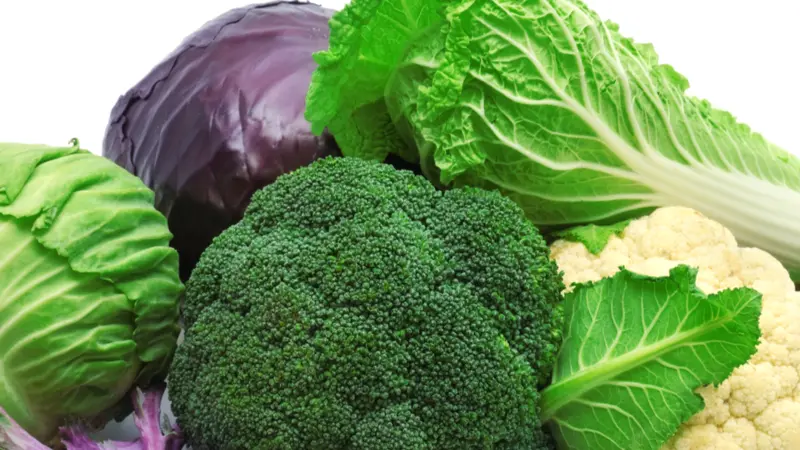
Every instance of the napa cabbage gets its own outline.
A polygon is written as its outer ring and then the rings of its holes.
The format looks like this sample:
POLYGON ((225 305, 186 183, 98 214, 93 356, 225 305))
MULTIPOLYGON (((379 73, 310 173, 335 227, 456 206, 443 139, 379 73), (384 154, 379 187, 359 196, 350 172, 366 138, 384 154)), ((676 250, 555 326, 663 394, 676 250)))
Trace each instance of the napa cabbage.
POLYGON ((471 185, 500 190, 523 207, 528 217, 542 229, 591 224, 608 224, 644 215, 661 206, 687 206, 728 227, 741 243, 768 251, 796 273, 800 260, 800 160, 708 102, 685 94, 690 83, 673 67, 660 63, 653 46, 636 42, 624 36, 614 23, 606 22, 579 0, 459 0, 447 3, 434 0, 357 0, 332 18, 330 50, 315 55, 319 65, 309 90, 307 115, 315 132, 330 129, 345 155, 381 160, 394 153, 420 165, 429 178, 444 185, 471 185))

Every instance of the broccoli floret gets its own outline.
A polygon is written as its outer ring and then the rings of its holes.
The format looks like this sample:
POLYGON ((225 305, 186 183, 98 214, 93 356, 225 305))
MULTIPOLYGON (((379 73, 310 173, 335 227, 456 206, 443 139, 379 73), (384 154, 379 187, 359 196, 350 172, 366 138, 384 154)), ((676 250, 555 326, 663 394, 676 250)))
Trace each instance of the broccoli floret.
POLYGON ((242 221, 220 235, 203 255, 187 284, 184 316, 186 328, 185 340, 176 353, 170 377, 170 394, 179 423, 195 450, 282 449, 414 450, 539 449, 549 445, 538 416, 539 389, 547 380, 557 352, 563 318, 560 302, 563 283, 543 238, 513 202, 494 192, 468 188, 439 192, 424 178, 388 165, 348 158, 328 158, 279 178, 277 182, 256 193, 242 221))

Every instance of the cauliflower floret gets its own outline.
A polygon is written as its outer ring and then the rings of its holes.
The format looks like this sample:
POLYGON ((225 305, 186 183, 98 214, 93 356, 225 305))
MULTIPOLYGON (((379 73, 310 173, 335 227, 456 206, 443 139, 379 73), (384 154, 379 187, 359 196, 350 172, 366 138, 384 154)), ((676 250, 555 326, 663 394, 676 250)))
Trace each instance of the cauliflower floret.
POLYGON ((632 271, 653 276, 666 276, 671 268, 683 263, 698 268, 697 286, 708 294, 728 288, 749 287, 762 292, 761 339, 756 353, 748 363, 736 369, 729 378, 718 387, 708 386, 699 390, 707 406, 683 425, 662 450, 698 450, 705 449, 728 450, 793 450, 800 449, 800 292, 796 292, 787 270, 775 258, 763 251, 751 248, 740 248, 730 230, 691 209, 680 207, 669 207, 656 210, 651 215, 630 223, 620 237, 613 236, 601 254, 593 255, 580 243, 561 240, 551 244, 552 257, 564 273, 566 286, 579 282, 595 281, 614 274, 623 266, 632 271))

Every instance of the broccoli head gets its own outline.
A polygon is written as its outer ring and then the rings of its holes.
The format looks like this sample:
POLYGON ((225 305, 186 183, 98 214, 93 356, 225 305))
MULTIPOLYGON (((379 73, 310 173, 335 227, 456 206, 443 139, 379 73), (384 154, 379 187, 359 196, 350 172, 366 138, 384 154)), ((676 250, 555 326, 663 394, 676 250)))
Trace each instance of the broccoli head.
POLYGON ((174 359, 170 380, 170 394, 179 423, 195 450, 216 449, 312 449, 395 450, 539 449, 548 445, 538 417, 539 389, 547 381, 561 340, 563 283, 543 238, 513 202, 496 193, 467 187, 440 192, 422 177, 382 164, 351 158, 327 158, 283 176, 255 194, 243 220, 220 235, 204 253, 187 284, 184 312, 186 335, 174 359))

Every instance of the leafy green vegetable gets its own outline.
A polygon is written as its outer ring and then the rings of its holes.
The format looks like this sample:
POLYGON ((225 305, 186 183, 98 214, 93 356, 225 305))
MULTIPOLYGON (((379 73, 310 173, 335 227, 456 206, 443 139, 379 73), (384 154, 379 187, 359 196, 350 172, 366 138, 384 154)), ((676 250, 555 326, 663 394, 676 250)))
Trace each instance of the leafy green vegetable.
POLYGON ((307 116, 317 133, 328 127, 346 155, 380 159, 392 152, 419 163, 433 181, 498 189, 519 203, 533 222, 543 227, 615 222, 648 213, 656 207, 678 205, 690 207, 727 226, 741 242, 772 252, 788 269, 800 269, 800 161, 707 102, 685 95, 689 82, 669 65, 660 64, 652 46, 635 42, 621 35, 616 24, 605 22, 578 0, 460 0, 446 3, 434 0, 354 0, 331 21, 331 49, 316 56, 320 65, 309 92, 307 116))
POLYGON ((0 326, 0 407, 37 439, 48 440, 67 419, 91 420, 122 400, 134 383, 144 385, 166 373, 178 338, 178 300, 184 288, 178 277, 178 254, 168 246, 171 238, 165 218, 153 208, 154 194, 140 180, 108 160, 78 148, 77 141, 72 147, 58 148, 20 144, 0 144, 0 326))
POLYGON ((313 132, 320 135, 327 126, 338 131, 335 140, 345 142, 352 154, 381 160, 391 153, 403 155, 405 146, 390 120, 383 97, 387 81, 396 70, 396 64, 402 59, 406 46, 425 30, 442 22, 437 12, 440 3, 429 0, 384 1, 378 0, 354 0, 341 11, 334 15, 330 22, 329 50, 317 53, 313 56, 320 69, 314 72, 307 100, 306 116, 311 123, 313 132))
POLYGON ((582 243, 590 253, 597 255, 605 248, 612 236, 621 236, 625 229, 632 220, 625 220, 615 224, 607 225, 598 225, 592 224, 575 227, 559 231, 553 233, 554 236, 569 241, 582 243))
POLYGON ((697 270, 686 266, 677 266, 668 277, 656 278, 635 274, 623 269, 615 275, 593 284, 580 285, 565 298, 567 328, 550 386, 544 391, 542 401, 542 420, 549 420, 554 435, 565 449, 657 449, 674 433, 681 424, 704 407, 703 398, 694 392, 698 387, 721 382, 755 353, 760 334, 761 294, 749 288, 730 290, 707 296, 695 287, 697 270))

